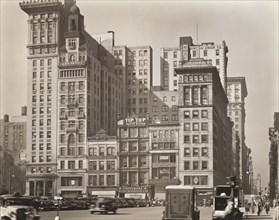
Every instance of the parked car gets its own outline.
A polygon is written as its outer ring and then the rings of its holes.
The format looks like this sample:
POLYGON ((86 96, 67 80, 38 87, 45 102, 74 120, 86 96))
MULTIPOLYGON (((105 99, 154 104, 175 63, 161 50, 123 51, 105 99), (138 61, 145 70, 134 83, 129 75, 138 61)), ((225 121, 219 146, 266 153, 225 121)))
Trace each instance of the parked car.
POLYGON ((92 204, 91 205, 89 210, 91 214, 95 214, 93 213, 98 212, 102 214, 107 214, 109 212, 113 212, 111 213, 116 214, 117 210, 117 207, 115 199, 109 198, 98 198, 96 202, 92 204))
POLYGON ((11 195, 1 195, 0 198, 0 218, 4 220, 38 220, 41 218, 40 217, 37 213, 36 209, 34 207, 34 198, 32 197, 27 196, 23 196, 18 193, 11 195))

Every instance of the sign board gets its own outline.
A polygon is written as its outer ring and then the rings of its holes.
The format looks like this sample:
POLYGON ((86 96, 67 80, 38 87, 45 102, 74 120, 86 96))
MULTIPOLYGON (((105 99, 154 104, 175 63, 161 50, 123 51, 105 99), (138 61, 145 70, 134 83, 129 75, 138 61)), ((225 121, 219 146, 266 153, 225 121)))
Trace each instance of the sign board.
POLYGON ((148 193, 150 190, 150 188, 148 187, 133 186, 129 187, 124 186, 120 187, 118 189, 119 194, 120 193, 148 193))
POLYGON ((63 198, 64 197, 58 196, 54 196, 54 200, 62 200, 63 198))
POLYGON ((126 118, 122 120, 118 121, 118 125, 134 126, 145 125, 146 125, 148 121, 147 118, 148 117, 129 117, 131 118, 126 118))
POLYGON ((196 184, 196 186, 199 182, 198 176, 197 178, 196 176, 193 180, 194 184, 196 184))

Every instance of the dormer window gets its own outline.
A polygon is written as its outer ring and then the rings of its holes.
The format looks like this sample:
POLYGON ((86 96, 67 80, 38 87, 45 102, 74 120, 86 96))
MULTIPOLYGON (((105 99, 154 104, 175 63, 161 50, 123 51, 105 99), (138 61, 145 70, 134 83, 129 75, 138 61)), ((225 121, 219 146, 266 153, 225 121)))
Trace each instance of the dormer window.
POLYGON ((68 41, 68 45, 69 49, 74 50, 76 49, 76 39, 69 39, 68 41))
POLYGON ((72 53, 69 57, 69 61, 71 62, 75 62, 76 58, 75 60, 75 55, 73 54, 72 53))

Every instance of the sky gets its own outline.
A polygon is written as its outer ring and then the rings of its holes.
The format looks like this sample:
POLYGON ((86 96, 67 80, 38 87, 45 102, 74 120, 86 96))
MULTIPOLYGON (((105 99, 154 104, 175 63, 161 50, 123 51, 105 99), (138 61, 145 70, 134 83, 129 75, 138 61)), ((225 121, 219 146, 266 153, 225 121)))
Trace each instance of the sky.
MULTIPOLYGON (((120 1, 116 0, 112 1, 77 0, 77 4, 85 18, 85 28, 90 35, 115 31, 115 45, 139 46, 150 45, 153 49, 153 57, 154 63, 153 72, 155 80, 154 85, 159 85, 159 74, 160 48, 165 47, 176 47, 179 43, 179 37, 186 36, 192 36, 195 44, 205 42, 212 42, 219 44, 224 40, 229 48, 228 57, 228 76, 244 76, 246 80, 248 95, 245 101, 246 115, 246 145, 251 148, 254 167, 254 178, 260 173, 263 186, 267 186, 269 177, 268 156, 270 144, 268 137, 268 128, 273 126, 273 114, 278 110, 279 95, 278 87, 279 83, 278 70, 278 1, 185 1, 120 1)), ((0 86, 0 115, 2 119, 5 113, 12 116, 20 115, 20 108, 27 103, 27 51, 26 47, 27 41, 27 15, 19 7, 17 0, 0 0, 0 8, 1 42, 0 46, 1 54, 0 65, 1 69, 0 86)))

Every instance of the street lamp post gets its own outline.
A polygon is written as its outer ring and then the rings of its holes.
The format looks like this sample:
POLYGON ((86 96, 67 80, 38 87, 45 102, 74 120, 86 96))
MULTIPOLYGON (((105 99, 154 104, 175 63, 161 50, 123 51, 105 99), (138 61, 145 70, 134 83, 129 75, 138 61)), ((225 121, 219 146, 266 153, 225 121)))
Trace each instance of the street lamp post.
POLYGON ((12 178, 16 177, 15 176, 14 174, 11 174, 11 169, 12 171, 13 167, 10 167, 9 170, 9 194, 13 193, 12 192, 12 178))

